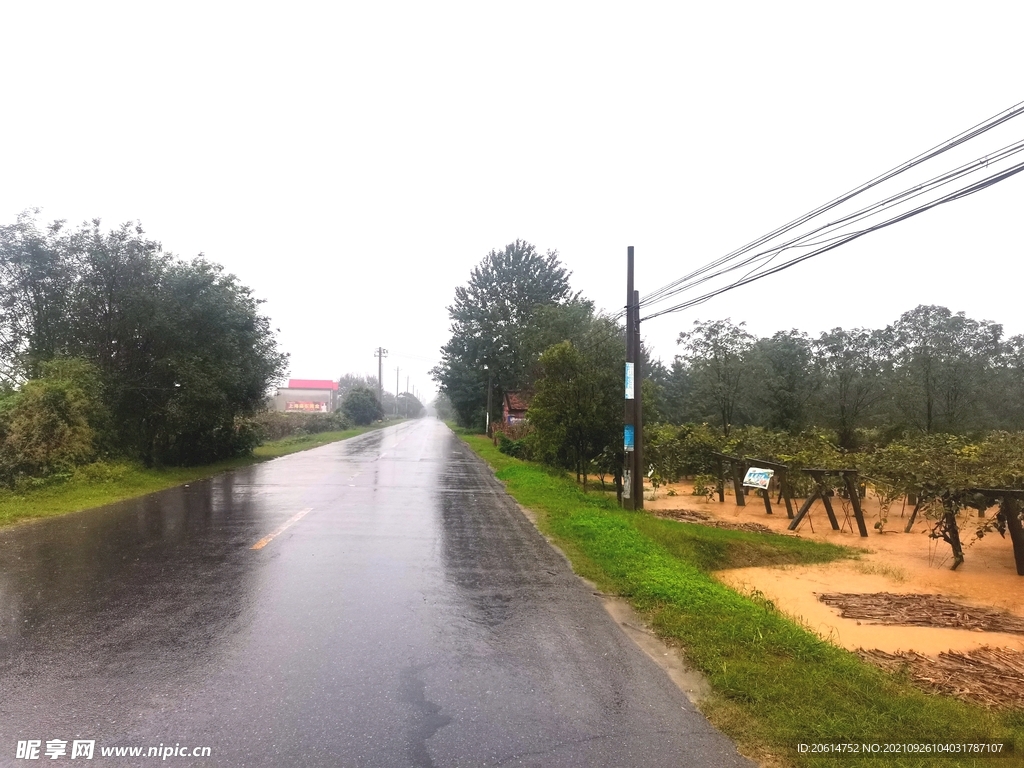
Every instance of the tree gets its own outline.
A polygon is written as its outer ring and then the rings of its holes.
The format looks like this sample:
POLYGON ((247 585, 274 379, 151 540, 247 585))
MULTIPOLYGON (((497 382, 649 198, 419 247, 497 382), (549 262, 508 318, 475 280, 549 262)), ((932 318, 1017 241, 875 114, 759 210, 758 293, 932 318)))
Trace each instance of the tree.
POLYGON ((342 403, 341 410, 354 424, 362 426, 368 425, 375 421, 382 419, 384 415, 383 409, 377 398, 375 391, 363 386, 354 386, 347 393, 342 403))
POLYGON ((586 488, 586 478, 595 460, 603 455, 621 467, 622 437, 622 361, 624 357, 624 340, 620 329, 610 320, 598 318, 590 322, 590 343, 576 344, 568 340, 553 345, 542 354, 540 360, 542 375, 536 382, 536 390, 527 415, 534 428, 538 456, 548 463, 574 470, 586 488))
POLYGON ((884 391, 882 378, 883 340, 880 333, 858 328, 847 331, 840 327, 823 333, 813 344, 815 366, 820 383, 816 404, 821 423, 836 430, 839 446, 850 451, 856 447, 856 430, 863 425, 872 408, 882 399, 884 391))
POLYGON ((488 373, 483 368, 487 365, 494 383, 493 403, 501 403, 501 393, 526 387, 531 381, 537 355, 543 348, 534 332, 538 310, 542 307, 570 303, 574 298, 568 280, 570 274, 561 264, 555 251, 540 254, 533 245, 518 239, 500 251, 492 250, 472 271, 467 285, 457 288, 454 302, 448 308, 451 325, 451 339, 442 347, 440 364, 432 370, 432 375, 452 404, 460 423, 467 426, 482 422, 487 400, 488 373))
POLYGON ((921 305, 904 314, 885 331, 886 340, 891 347, 897 367, 896 390, 898 404, 912 423, 927 432, 942 430, 956 432, 978 425, 980 405, 987 378, 999 353, 1003 326, 987 321, 977 321, 966 317, 963 312, 954 314, 946 307, 921 305))
POLYGON ((779 331, 769 338, 758 339, 752 346, 748 353, 753 369, 751 378, 756 382, 752 388, 752 396, 759 415, 758 422, 769 428, 794 433, 798 432, 806 425, 806 405, 819 385, 812 362, 812 353, 810 340, 805 333, 794 329, 789 331, 779 331))
POLYGON ((685 356, 693 381, 693 399, 710 415, 714 415, 720 423, 723 433, 727 436, 737 417, 744 381, 744 359, 752 346, 753 338, 744 328, 745 323, 733 324, 729 318, 723 320, 707 321, 695 321, 693 331, 680 333, 677 343, 685 348, 685 356))
POLYGON ((0 233, 0 299, 4 315, 0 323, 0 370, 14 371, 17 382, 37 376, 47 361, 69 356, 87 361, 98 369, 104 400, 111 414, 110 440, 122 453, 149 463, 187 464, 211 461, 251 450, 255 437, 243 420, 262 408, 268 388, 283 375, 288 356, 279 353, 268 318, 259 314, 259 301, 233 276, 201 257, 185 262, 164 251, 159 243, 147 238, 139 224, 128 224, 104 232, 98 219, 71 230, 58 222, 42 232, 26 215, 0 233))

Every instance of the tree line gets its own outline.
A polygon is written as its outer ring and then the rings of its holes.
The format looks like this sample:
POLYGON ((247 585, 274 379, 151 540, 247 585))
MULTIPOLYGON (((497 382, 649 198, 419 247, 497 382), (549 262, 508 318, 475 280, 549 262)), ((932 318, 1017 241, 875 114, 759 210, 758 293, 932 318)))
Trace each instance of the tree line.
POLYGON ((840 447, 854 449, 867 429, 892 439, 907 432, 975 434, 994 429, 1024 430, 1024 335, 1004 338, 1002 326, 987 320, 977 320, 940 306, 922 305, 908 311, 882 329, 833 329, 813 338, 799 330, 780 331, 769 337, 757 338, 729 319, 696 322, 677 338, 681 351, 668 369, 655 364, 650 375, 657 384, 659 416, 669 422, 706 421, 717 425, 726 436, 733 427, 753 425, 795 434, 810 425, 833 429, 840 447))
MULTIPOLYGON (((943 307, 923 305, 906 312, 884 329, 837 328, 814 337, 794 329, 759 338, 729 319, 698 321, 678 335, 678 352, 668 367, 642 350, 644 424, 708 424, 724 440, 736 428, 757 427, 793 436, 814 427, 842 451, 883 445, 913 434, 977 435, 990 430, 1024 430, 1024 335, 1005 338, 1000 324, 968 317, 943 307)), ((519 390, 531 398, 528 429, 504 430, 506 449, 574 470, 584 482, 589 471, 617 475, 622 464, 622 436, 624 329, 569 286, 569 274, 554 251, 542 253, 525 241, 518 240, 485 255, 448 308, 451 334, 432 373, 455 418, 464 426, 483 428, 489 381, 493 389, 491 423, 500 423, 503 394, 519 390)))
POLYGON ((151 464, 203 464, 251 450, 261 437, 250 418, 264 407, 269 387, 284 375, 288 356, 280 351, 269 319, 258 310, 261 303, 236 277, 201 255, 187 261, 167 252, 136 223, 104 230, 99 219, 74 227, 61 220, 41 226, 31 211, 0 229, 0 482, 10 483, 23 476, 45 475, 101 456, 119 456, 151 464))

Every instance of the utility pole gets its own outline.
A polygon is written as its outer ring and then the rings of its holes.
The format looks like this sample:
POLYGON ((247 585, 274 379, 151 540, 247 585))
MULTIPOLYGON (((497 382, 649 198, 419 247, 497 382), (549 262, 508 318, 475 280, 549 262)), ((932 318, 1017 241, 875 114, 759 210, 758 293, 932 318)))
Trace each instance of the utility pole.
POLYGON ((396 418, 398 415, 398 407, 399 385, 399 367, 396 366, 396 381, 395 404, 395 412, 396 418))
POLYGON ((623 493, 622 500, 624 509, 631 510, 635 509, 635 492, 634 487, 637 481, 635 455, 636 433, 635 419, 636 415, 635 402, 636 385, 635 368, 633 300, 634 296, 634 246, 629 246, 627 252, 627 274, 626 339, 624 422, 624 444, 623 493))
POLYGON ((642 376, 642 345, 640 333, 639 304, 639 291, 634 289, 634 246, 629 246, 627 252, 627 278, 625 387, 624 416, 624 460, 622 498, 623 507, 628 510, 639 510, 644 508, 643 487, 644 472, 643 453, 642 376))
POLYGON ((408 395, 409 391, 409 376, 407 376, 407 381, 406 390, 405 390, 408 395))
POLYGON ((491 436, 491 421, 492 397, 493 373, 489 366, 484 366, 488 371, 487 400, 485 427, 485 432, 489 438, 491 436))
POLYGON ((383 404, 383 360, 388 354, 389 351, 379 346, 375 352, 375 356, 378 357, 378 364, 379 368, 378 373, 378 399, 382 406, 383 404))
POLYGON ((633 348, 635 365, 634 369, 635 439, 634 455, 635 479, 634 510, 644 509, 643 482, 645 475, 643 435, 643 405, 642 401, 643 361, 643 354, 640 330, 639 307, 639 291, 634 290, 633 297, 633 348))

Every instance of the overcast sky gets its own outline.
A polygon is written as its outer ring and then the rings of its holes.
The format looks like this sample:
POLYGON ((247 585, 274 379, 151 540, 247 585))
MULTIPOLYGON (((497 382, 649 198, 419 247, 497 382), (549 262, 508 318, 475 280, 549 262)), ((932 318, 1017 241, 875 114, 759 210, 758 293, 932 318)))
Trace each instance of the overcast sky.
MULTIPOLYGON (((9 224, 22 209, 40 206, 44 220, 102 217, 109 226, 135 219, 168 250, 186 258, 202 252, 235 273, 265 301, 296 378, 333 378, 345 372, 376 372, 375 346, 387 347, 385 385, 394 387, 396 364, 428 398, 435 388, 427 373, 448 333, 447 304, 485 253, 519 237, 561 254, 577 289, 611 312, 623 305, 626 246, 636 246, 638 287, 644 294, 1024 99, 1019 34, 1024 25, 1021 2, 697 3, 536 3, 3 3, 0 7, 0 152, 0 221, 9 224)), ((730 316, 761 335, 796 326, 813 334, 835 326, 883 326, 919 303, 937 303, 1024 333, 1020 302, 1022 174, 984 192, 915 218, 697 308, 649 321, 643 335, 667 363, 675 352, 675 336, 695 320, 730 316)), ((1024 136, 1024 117, 1001 133, 1002 144, 1024 136)))

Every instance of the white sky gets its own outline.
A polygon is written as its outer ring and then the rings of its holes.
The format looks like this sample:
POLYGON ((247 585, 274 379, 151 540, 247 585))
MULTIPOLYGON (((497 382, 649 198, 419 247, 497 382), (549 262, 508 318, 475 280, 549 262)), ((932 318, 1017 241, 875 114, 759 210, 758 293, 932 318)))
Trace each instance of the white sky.
MULTIPOLYGON (((624 303, 625 246, 636 245, 638 287, 644 294, 1023 99, 1019 30, 1024 27, 1024 5, 1018 2, 702 3, 207 3, 15 3, 0 4, 0 221, 9 222, 24 208, 41 206, 43 219, 102 217, 108 225, 138 219, 168 250, 185 257, 202 252, 235 273, 266 302, 295 377, 328 378, 347 372, 376 372, 375 346, 388 347, 384 383, 393 388, 397 364, 427 398, 435 389, 427 374, 447 336, 447 303, 485 252, 519 238, 559 251, 578 290, 613 312, 624 303)), ((1022 333, 1020 228, 1023 174, 970 198, 941 208, 682 314, 647 323, 645 338, 667 362, 675 352, 675 336, 697 319, 730 316, 761 335, 793 326, 814 333, 839 325, 880 327, 919 303, 939 303, 1022 333)), ((1018 118, 1001 138, 1024 138, 1024 118, 1018 118)))

